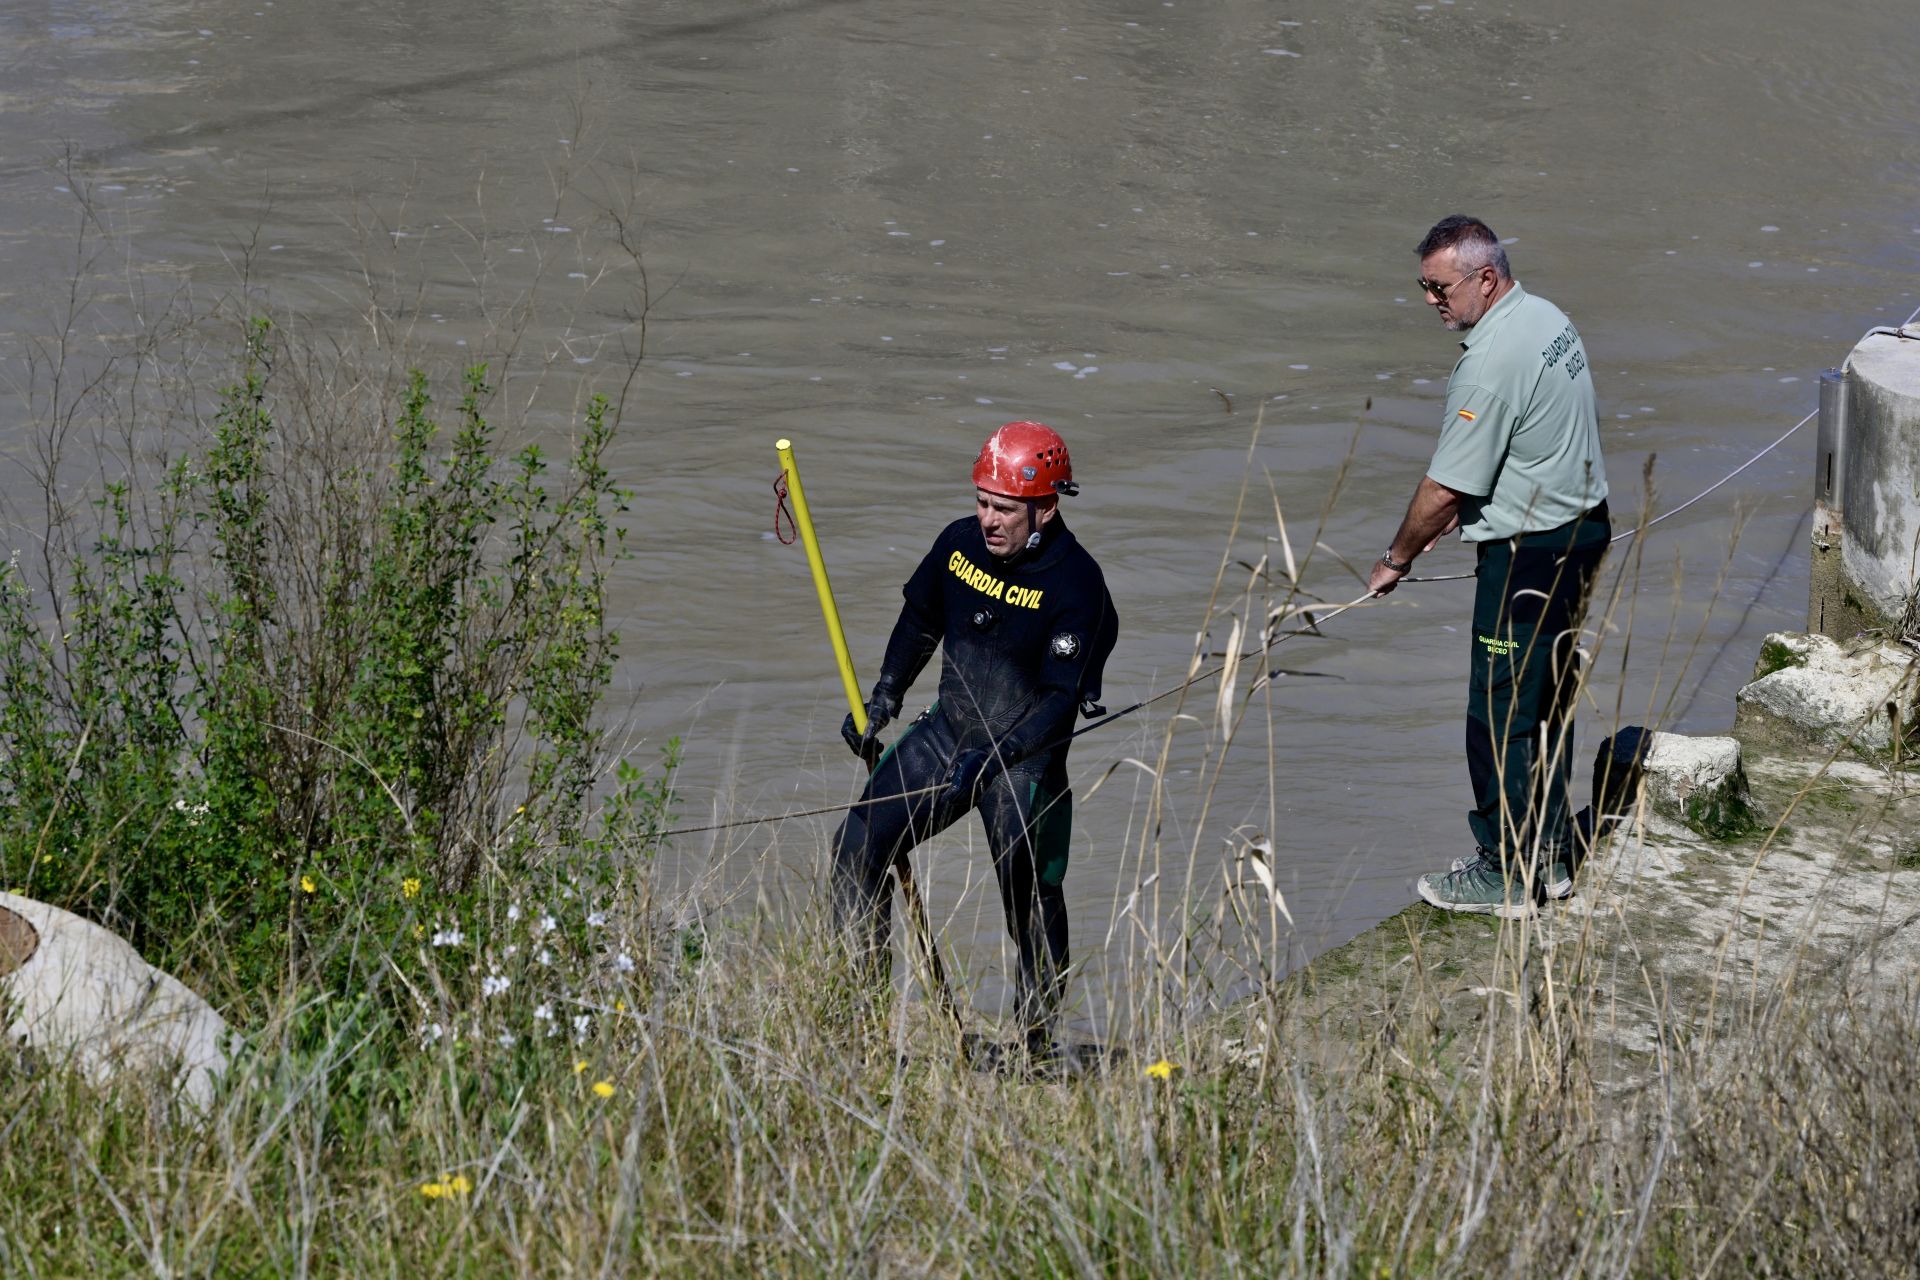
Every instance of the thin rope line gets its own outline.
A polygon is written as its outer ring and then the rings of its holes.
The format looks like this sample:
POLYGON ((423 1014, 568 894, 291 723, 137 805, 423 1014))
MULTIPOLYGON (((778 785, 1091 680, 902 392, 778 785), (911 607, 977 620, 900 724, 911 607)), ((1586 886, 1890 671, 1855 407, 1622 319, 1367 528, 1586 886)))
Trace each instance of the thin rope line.
MULTIPOLYGON (((656 833, 658 838, 719 831, 782 822, 789 820, 859 809, 903 799, 910 799, 946 790, 946 783, 942 783, 907 792, 891 793, 882 797, 772 815, 697 826, 676 828, 656 833)), ((1223 663, 1209 670, 1193 675, 1181 683, 1094 721, 1035 751, 1034 756, 1070 741, 1221 674, 1228 664, 1223 663)), ((1369 592, 1345 604, 1331 608, 1324 613, 1311 606, 1301 610, 1312 629, 1375 597, 1369 592)), ((1281 633, 1241 655, 1236 661, 1243 661, 1269 652, 1287 639, 1314 632, 1303 629, 1281 633)))
POLYGON ((849 802, 755 818, 750 818, 700 826, 680 827, 656 833, 657 838, 711 832, 767 824, 864 808, 903 799, 909 799, 945 790, 947 784, 941 783, 907 792, 895 793, 869 800, 849 802))
MULTIPOLYGON (((1770 453, 1819 415, 1817 409, 1808 414, 1782 435, 1718 481, 1681 504, 1641 525, 1634 526, 1612 537, 1608 545, 1625 540, 1691 507, 1723 486, 1770 453)), ((1402 578, 1402 583, 1426 583, 1470 579, 1476 575, 1472 572, 1456 574, 1402 578)))
MULTIPOLYGON (((1679 506, 1647 522, 1648 528, 1692 506, 1731 480, 1779 446, 1817 416, 1817 409, 1808 414, 1781 436, 1747 461, 1716 483, 1679 506)), ((1636 528, 1625 531, 1610 541, 1617 542, 1640 531, 1636 528)))

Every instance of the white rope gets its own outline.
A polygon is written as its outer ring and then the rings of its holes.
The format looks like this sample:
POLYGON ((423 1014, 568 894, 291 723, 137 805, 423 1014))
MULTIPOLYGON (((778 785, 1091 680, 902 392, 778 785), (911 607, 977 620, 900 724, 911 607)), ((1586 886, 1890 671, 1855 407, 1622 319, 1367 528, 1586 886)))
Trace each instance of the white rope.
MULTIPOLYGON (((1610 539, 1610 544, 1622 541, 1683 511, 1707 497, 1772 452, 1816 417, 1818 410, 1808 414, 1774 441, 1710 486, 1686 501, 1639 526, 1627 529, 1610 539)), ((1469 573, 1403 578, 1401 583, 1426 583, 1469 579, 1476 575, 1469 573)))
MULTIPOLYGON (((1817 416, 1818 410, 1807 415, 1781 436, 1720 480, 1682 504, 1647 522, 1648 528, 1688 508, 1712 493, 1771 452, 1817 416)), ((1640 531, 1636 527, 1614 537, 1611 541, 1618 542, 1640 531)))
MULTIPOLYGON (((853 810, 926 795, 945 790, 947 784, 941 783, 919 789, 885 795, 867 800, 785 812, 780 814, 694 826, 678 827, 655 833, 658 838, 718 831, 783 822, 787 820, 853 810)), ((1264 656, 1293 636, 1316 633, 1320 625, 1374 598, 1370 591, 1346 603, 1336 606, 1292 606, 1292 613, 1307 619, 1305 629, 1272 634, 1261 644, 1237 657, 1236 662, 1264 656)), ((1106 714, 1042 748, 1043 750, 1062 745, 1155 703, 1222 674, 1229 665, 1223 663, 1120 710, 1106 714)))

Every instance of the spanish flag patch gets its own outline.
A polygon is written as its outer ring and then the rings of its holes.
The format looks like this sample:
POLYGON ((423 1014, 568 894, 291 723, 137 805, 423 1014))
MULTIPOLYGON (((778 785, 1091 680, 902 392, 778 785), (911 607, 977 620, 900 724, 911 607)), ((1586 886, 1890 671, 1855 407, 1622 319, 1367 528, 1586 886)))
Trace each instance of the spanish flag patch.
POLYGON ((1467 421, 1471 422, 1476 420, 1477 415, 1469 410, 1463 409, 1458 411, 1458 417, 1467 421))

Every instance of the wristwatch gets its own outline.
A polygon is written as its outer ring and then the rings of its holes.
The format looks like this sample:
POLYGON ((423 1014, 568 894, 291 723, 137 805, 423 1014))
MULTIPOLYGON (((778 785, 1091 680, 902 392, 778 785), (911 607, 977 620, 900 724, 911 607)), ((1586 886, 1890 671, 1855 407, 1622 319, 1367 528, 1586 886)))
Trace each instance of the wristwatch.
POLYGON ((1391 547, 1379 557, 1378 563, 1395 572, 1404 573, 1410 569, 1412 564, 1411 560, 1403 562, 1394 560, 1391 555, 1391 547))

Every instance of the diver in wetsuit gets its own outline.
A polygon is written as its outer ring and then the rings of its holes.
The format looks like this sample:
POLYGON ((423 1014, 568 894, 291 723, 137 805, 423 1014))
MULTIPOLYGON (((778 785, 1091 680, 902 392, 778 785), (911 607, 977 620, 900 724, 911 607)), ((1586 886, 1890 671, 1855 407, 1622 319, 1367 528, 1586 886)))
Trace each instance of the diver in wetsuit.
POLYGON ((854 753, 873 760, 881 730, 900 713, 903 696, 938 646, 944 658, 937 699, 878 760, 861 798, 836 836, 832 878, 835 924, 870 977, 886 973, 892 892, 886 877, 894 858, 978 807, 984 820, 1007 923, 1019 957, 1016 1016, 1035 1062, 1054 1061, 1053 1021, 1064 987, 1068 927, 1062 885, 1068 858, 1072 800, 1065 767, 1076 711, 1097 716, 1103 665, 1117 638, 1118 619, 1099 567, 1060 518, 1059 497, 1076 493, 1066 442, 1042 423, 1010 422, 984 444, 973 468, 977 512, 944 528, 903 589, 905 600, 869 701, 866 736, 848 715, 841 732, 854 753))

